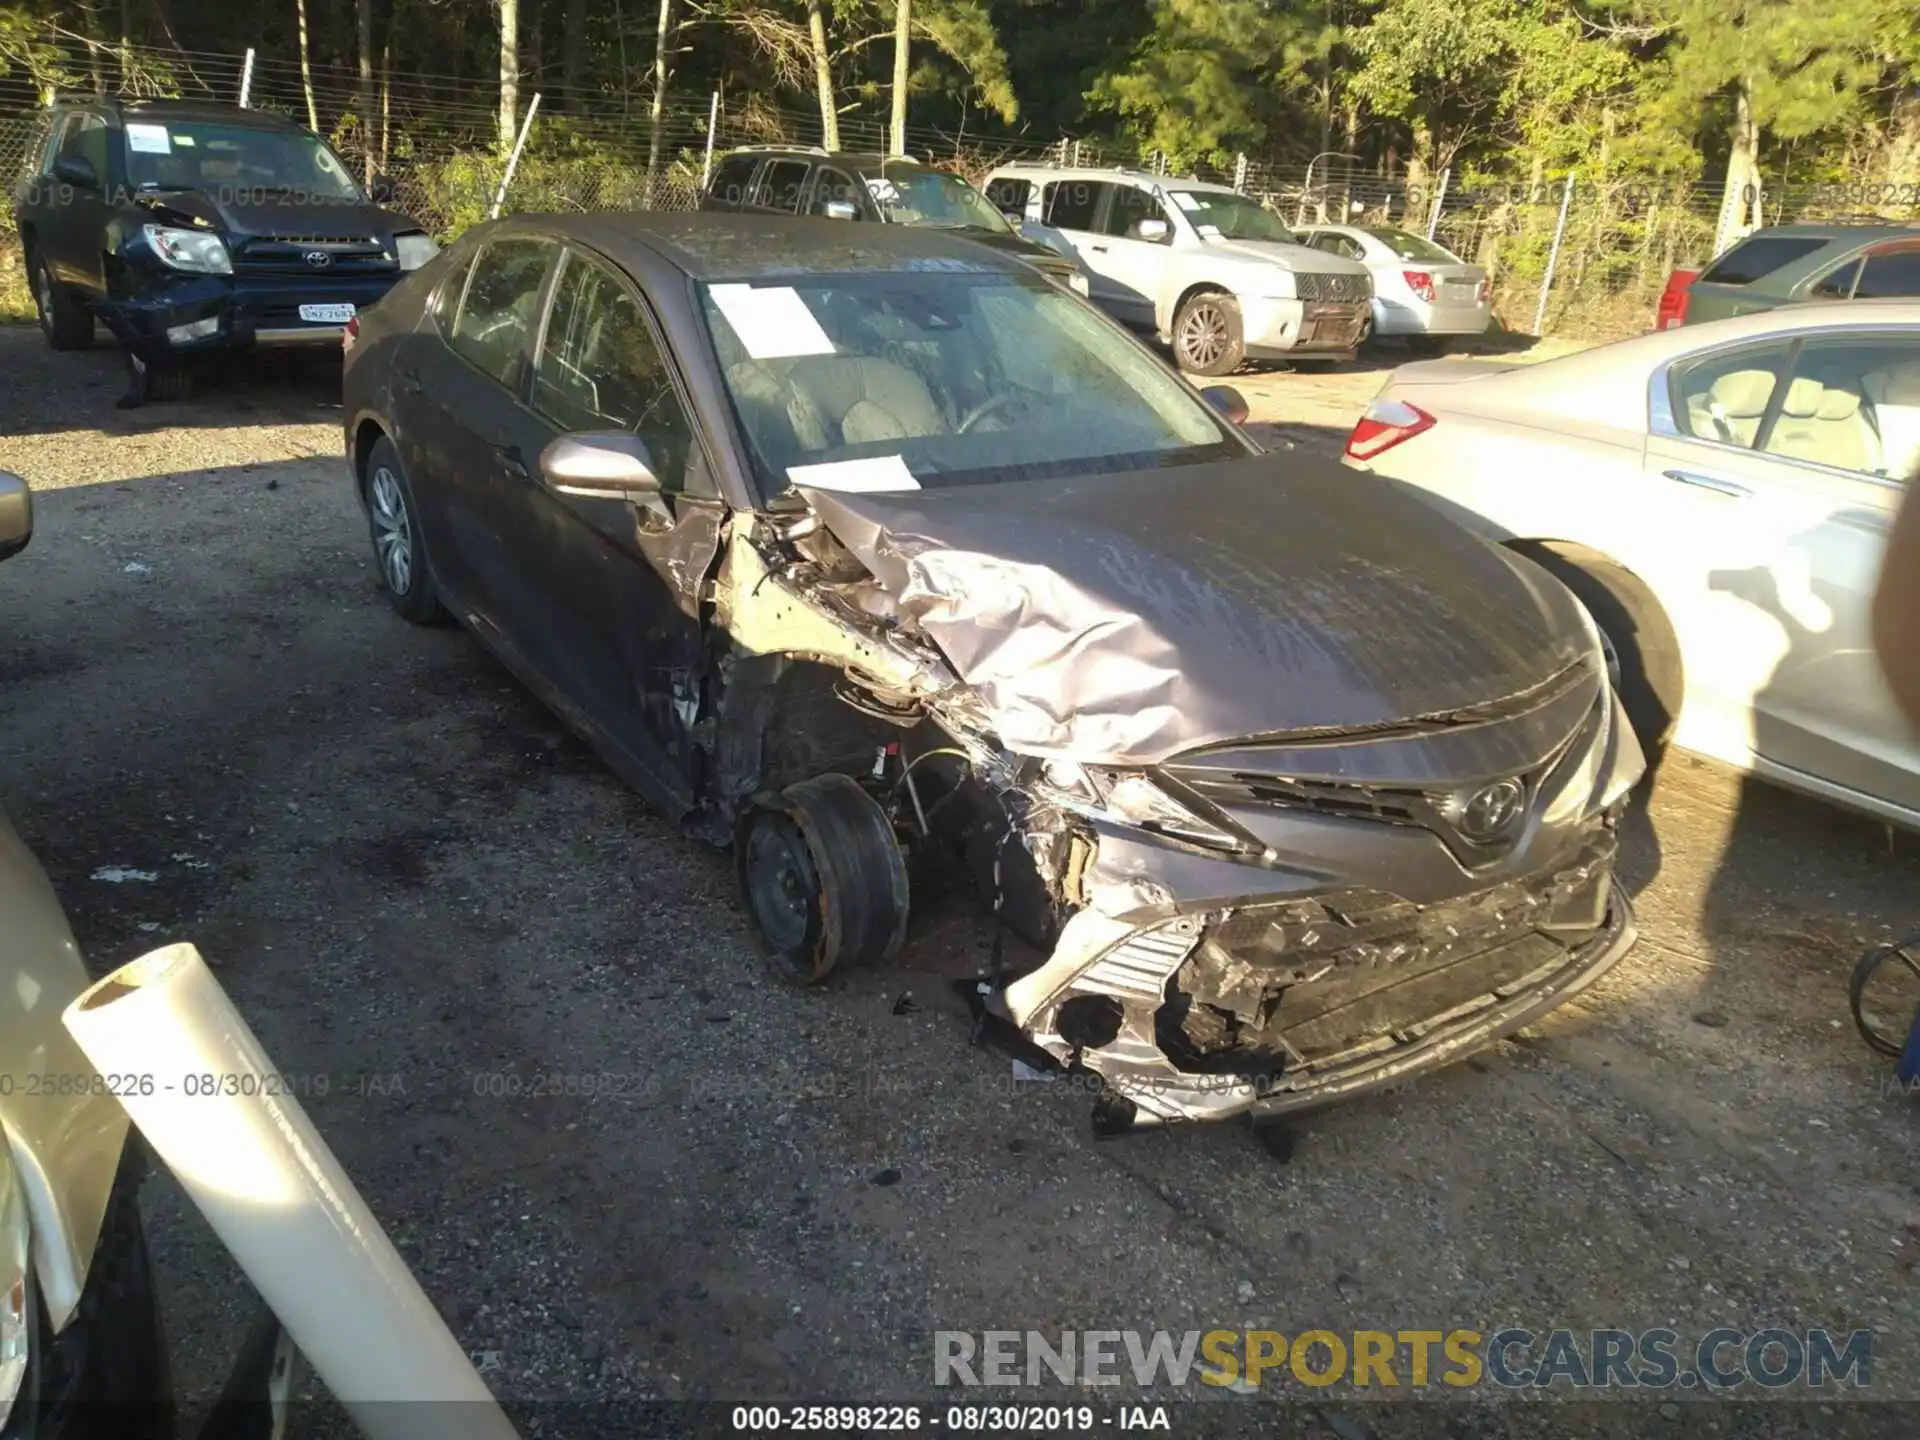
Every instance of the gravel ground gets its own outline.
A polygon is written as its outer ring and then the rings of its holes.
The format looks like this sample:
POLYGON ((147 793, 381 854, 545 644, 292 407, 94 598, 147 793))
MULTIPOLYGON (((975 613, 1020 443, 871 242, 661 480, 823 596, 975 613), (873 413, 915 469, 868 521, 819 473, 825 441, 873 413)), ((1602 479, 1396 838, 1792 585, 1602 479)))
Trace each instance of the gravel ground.
MULTIPOLYGON (((0 462, 37 485, 39 535, 0 575, 0 802, 44 860, 97 970, 174 939, 195 940, 283 1069, 331 1081, 308 1110, 498 1393, 527 1403, 526 1434, 567 1430, 560 1401, 929 1398, 934 1329, 1475 1328, 1873 1329, 1872 1396, 1920 1401, 1920 1205, 1913 1111, 1847 1024, 1844 981, 1853 956, 1916 921, 1915 841, 1678 756, 1627 849, 1643 939, 1611 977, 1535 1030, 1432 1079, 1305 1120, 1282 1159, 1237 1125, 1094 1141, 1075 1085, 1014 1083, 1005 1058, 974 1046, 950 982, 984 955, 990 931, 970 908, 936 898, 897 965, 799 996, 770 981, 754 955, 726 860, 678 838, 458 631, 407 627, 381 601, 341 462, 327 374, 255 373, 192 405, 113 411, 120 373, 108 354, 48 355, 32 331, 0 331, 0 462), (608 1076, 606 1097, 529 1093, 541 1077, 608 1076), (156 871, 151 885, 91 880, 107 864, 156 871)), ((1913 1409, 1712 1405, 1693 1390, 1644 1392, 1582 1415, 1431 1390, 1409 1411, 1367 1407, 1286 1381, 1279 1394, 1316 1400, 1337 1435, 1835 1432, 1914 1433, 1913 1409)), ((249 1313, 246 1288, 196 1215, 160 1175, 145 1195, 184 1396, 215 1391, 249 1313)), ((1259 419, 1340 434, 1379 374, 1254 377, 1259 419)))

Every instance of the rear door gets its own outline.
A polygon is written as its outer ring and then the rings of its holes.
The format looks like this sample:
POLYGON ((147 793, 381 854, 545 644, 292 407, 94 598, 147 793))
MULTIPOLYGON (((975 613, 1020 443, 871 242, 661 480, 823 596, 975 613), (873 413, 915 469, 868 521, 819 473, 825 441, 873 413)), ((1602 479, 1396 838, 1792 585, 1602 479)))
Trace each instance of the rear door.
POLYGON ((754 179, 763 157, 750 154, 734 154, 723 159, 714 171, 702 196, 701 209, 736 211, 745 208, 752 193, 754 179))
POLYGON ((1098 225, 1115 187, 1110 183, 1078 179, 1063 179, 1046 182, 1041 197, 1042 217, 1035 237, 1062 253, 1072 254, 1089 273, 1090 297, 1117 316, 1123 316, 1130 307, 1120 282, 1107 262, 1108 249, 1098 225))
POLYGON ((1693 604, 1674 617, 1689 671, 1689 722, 1714 725, 1723 742, 1767 764, 1909 810, 1920 810, 1920 747, 1888 694, 1871 644, 1869 615, 1889 522, 1902 494, 1902 478, 1920 464, 1920 330, 1862 329, 1716 353, 1691 372, 1676 366, 1672 417, 1657 415, 1648 448, 1647 475, 1693 497, 1668 549, 1691 570, 1693 604))
POLYGON ((1791 298, 1792 286, 1769 281, 1786 269, 1802 265, 1833 242, 1823 236, 1759 232, 1736 245, 1719 258, 1688 288, 1687 324, 1694 324, 1775 307, 1791 298))

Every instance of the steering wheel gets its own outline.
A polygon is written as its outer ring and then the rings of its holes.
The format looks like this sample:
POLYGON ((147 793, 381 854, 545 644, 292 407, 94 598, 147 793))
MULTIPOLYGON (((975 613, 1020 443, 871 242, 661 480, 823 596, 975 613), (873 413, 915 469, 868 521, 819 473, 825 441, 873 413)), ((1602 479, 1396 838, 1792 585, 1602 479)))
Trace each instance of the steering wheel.
POLYGON ((978 422, 1019 398, 1018 391, 1008 390, 994 395, 973 408, 959 423, 956 429, 956 434, 966 434, 978 422))

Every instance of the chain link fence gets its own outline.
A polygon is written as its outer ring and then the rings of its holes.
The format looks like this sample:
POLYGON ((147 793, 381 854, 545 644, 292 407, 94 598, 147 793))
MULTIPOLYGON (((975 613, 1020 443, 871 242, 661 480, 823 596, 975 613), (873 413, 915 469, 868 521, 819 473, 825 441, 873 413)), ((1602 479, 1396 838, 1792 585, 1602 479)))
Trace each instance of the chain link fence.
MULTIPOLYGON (((1105 168, 1119 166, 1224 183, 1260 200, 1295 228, 1328 223, 1392 226, 1431 238, 1490 274, 1498 322, 1509 331, 1606 339, 1645 330, 1671 270, 1705 264, 1730 236, 1720 184, 1671 185, 1546 174, 1532 165, 1523 177, 1451 171, 1431 180, 1385 178, 1332 154, 1298 166, 1238 156, 1231 165, 1184 164, 1068 137, 999 139, 914 127, 907 134, 909 153, 980 180, 996 165, 1018 161, 1105 168)), ((444 240, 488 216, 508 171, 496 87, 491 81, 427 75, 376 75, 366 90, 355 71, 286 61, 189 52, 140 51, 105 65, 123 90, 246 103, 316 126, 358 173, 387 176, 396 205, 444 240)), ((820 142, 819 114, 779 108, 758 97, 704 96, 666 107, 658 123, 626 93, 547 88, 504 197, 506 212, 582 212, 695 208, 711 157, 743 144, 820 142)), ((1848 186, 1791 185, 1768 190, 1742 207, 1771 225, 1799 219, 1906 221, 1920 217, 1920 185, 1863 184, 1848 186)), ((46 95, 12 75, 0 78, 0 176, 18 177, 29 161, 46 95)), ((886 150, 886 125, 878 119, 844 115, 839 121, 841 149, 886 150)), ((0 228, 0 308, 20 309, 18 247, 9 229, 0 228)), ((519 117, 535 99, 531 85, 520 95, 519 117)), ((78 78, 92 67, 82 56, 68 68, 78 78)))

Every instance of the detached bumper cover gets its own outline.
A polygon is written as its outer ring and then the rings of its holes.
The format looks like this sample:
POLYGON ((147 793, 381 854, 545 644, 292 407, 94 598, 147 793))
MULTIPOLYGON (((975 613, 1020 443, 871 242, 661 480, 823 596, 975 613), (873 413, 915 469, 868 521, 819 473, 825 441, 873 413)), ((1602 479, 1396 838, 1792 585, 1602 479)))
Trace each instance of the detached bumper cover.
POLYGON ((1078 1060, 1135 1105, 1142 1123, 1221 1119, 1247 1112, 1268 1116, 1303 1111, 1398 1082, 1454 1062, 1559 1006, 1613 967, 1637 938, 1630 903, 1612 876, 1614 837, 1601 831, 1572 860, 1542 875, 1502 883, 1424 908, 1375 892, 1343 891, 1121 923, 1090 909, 1073 917, 1051 962, 1006 991, 1008 1009, 1042 1047, 1063 1061, 1078 1060))

